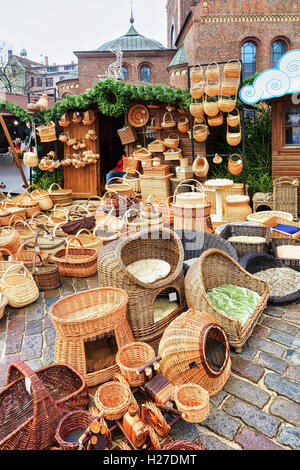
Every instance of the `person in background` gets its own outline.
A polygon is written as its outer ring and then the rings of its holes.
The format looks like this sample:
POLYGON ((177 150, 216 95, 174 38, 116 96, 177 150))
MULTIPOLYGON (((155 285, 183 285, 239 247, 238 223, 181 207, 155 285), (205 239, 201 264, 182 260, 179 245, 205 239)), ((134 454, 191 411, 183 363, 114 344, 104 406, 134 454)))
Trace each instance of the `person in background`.
MULTIPOLYGON (((127 155, 123 154, 121 159, 117 162, 117 167, 106 174, 106 182, 107 182, 112 178, 118 177, 121 178, 126 174, 123 170, 123 157, 127 155)), ((110 182, 109 184, 111 184, 110 182)))

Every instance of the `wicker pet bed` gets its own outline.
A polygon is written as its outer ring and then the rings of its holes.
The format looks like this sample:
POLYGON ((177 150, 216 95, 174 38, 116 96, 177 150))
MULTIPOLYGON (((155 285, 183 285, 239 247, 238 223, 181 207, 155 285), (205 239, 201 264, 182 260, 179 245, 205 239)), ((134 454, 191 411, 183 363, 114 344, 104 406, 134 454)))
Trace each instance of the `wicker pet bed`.
POLYGON ((232 258, 221 250, 212 249, 203 253, 198 262, 194 263, 187 272, 185 279, 185 290, 188 307, 198 310, 207 312, 214 316, 224 329, 228 336, 230 345, 235 348, 236 352, 241 352, 243 346, 251 334, 255 326, 267 303, 269 295, 269 289, 267 283, 256 278, 250 274, 243 268, 232 258), (238 320, 228 316, 216 308, 210 300, 206 291, 213 288, 224 284, 231 284, 247 288, 256 292, 261 296, 260 300, 252 314, 248 319, 243 327, 238 320))
MULTIPOLYGON (((245 270, 254 275, 259 272, 264 270, 283 267, 283 264, 281 260, 270 255, 258 253, 250 253, 244 257, 240 260, 240 264, 245 270)), ((268 303, 270 305, 277 305, 288 304, 299 300, 300 296, 300 289, 290 294, 283 296, 269 296, 268 303)))
POLYGON ((259 252, 267 252, 269 248, 270 238, 270 228, 263 226, 253 226, 245 225, 242 223, 238 225, 232 225, 228 224, 222 231, 219 236, 226 240, 234 236, 260 237, 265 238, 264 242, 257 243, 237 242, 230 242, 236 251, 239 258, 241 258, 247 254, 254 251, 259 252))

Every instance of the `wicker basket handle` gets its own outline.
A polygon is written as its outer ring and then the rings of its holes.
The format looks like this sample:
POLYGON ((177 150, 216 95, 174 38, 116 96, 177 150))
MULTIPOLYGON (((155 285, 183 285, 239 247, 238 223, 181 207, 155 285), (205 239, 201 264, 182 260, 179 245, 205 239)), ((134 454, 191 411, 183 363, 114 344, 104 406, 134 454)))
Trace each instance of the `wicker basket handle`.
POLYGON ((37 187, 39 191, 40 189, 41 191, 41 187, 37 184, 34 183, 32 184, 31 185, 27 187, 25 192, 29 194, 28 192, 30 188, 37 187))
POLYGON ((79 235, 84 232, 85 232, 92 236, 92 234, 90 230, 86 228, 81 228, 83 229, 80 229, 77 233, 75 237, 77 238, 78 236, 79 235))
POLYGON ((28 193, 24 192, 21 196, 20 201, 23 201, 24 197, 29 198, 30 201, 33 201, 32 196, 28 193))
MULTIPOLYGON (((5 202, 7 199, 7 198, 3 192, 0 192, 0 194, 3 198, 5 202)), ((1 205, 3 202, 4 201, 1 201, 1 205)))
POLYGON ((128 226, 129 223, 128 218, 129 213, 132 211, 134 211, 137 216, 141 217, 140 215, 140 211, 138 209, 134 208, 129 208, 125 213, 123 216, 123 218, 125 222, 128 226))
POLYGON ((8 226, 13 227, 15 223, 20 222, 25 222, 26 220, 27 219, 23 216, 19 214, 13 214, 10 218, 8 226))
POLYGON ((18 254, 25 249, 23 248, 30 245, 33 245, 36 249, 40 250, 39 246, 38 245, 38 244, 33 241, 27 241, 25 242, 21 245, 17 251, 17 255, 18 254))
MULTIPOLYGON (((56 230, 61 226, 65 224, 65 222, 60 222, 56 224, 53 229, 52 233, 54 238, 56 238, 56 230)), ((60 237, 63 239, 66 237, 60 237)))
POLYGON ((140 178, 141 174, 138 170, 134 169, 130 170, 129 172, 128 169, 126 173, 123 177, 123 179, 127 177, 126 176, 129 174, 136 173, 139 175, 140 178))
POLYGON ((9 226, 13 227, 14 229, 16 225, 17 224, 22 224, 25 228, 25 226, 29 228, 29 229, 32 233, 36 233, 34 231, 26 221, 22 219, 18 219, 16 220, 11 224, 12 219, 13 217, 10 220, 9 226))
POLYGON ((9 258, 10 256, 12 260, 13 256, 13 255, 7 248, 1 247, 0 249, 0 253, 4 253, 4 252, 9 255, 9 258))
POLYGON ((46 228, 47 227, 40 227, 37 231, 35 236, 34 243, 38 245, 38 239, 39 235, 43 232, 47 233, 49 236, 49 240, 52 237, 50 233, 46 228))
POLYGON ((79 207, 85 210, 88 216, 90 216, 91 215, 87 208, 83 205, 78 204, 78 205, 73 206, 68 210, 67 214, 68 218, 73 212, 73 215, 77 215, 81 216, 83 215, 78 212, 79 207))
POLYGON ((52 183, 48 190, 48 192, 52 192, 52 188, 53 186, 57 186, 59 190, 62 190, 61 186, 57 183, 53 182, 55 183, 52 183))
POLYGON ((83 245, 81 241, 75 236, 72 236, 67 242, 67 244, 65 256, 65 260, 67 260, 69 256, 69 249, 73 247, 76 247, 76 245, 74 242, 76 241, 80 246, 82 254, 84 254, 85 250, 83 245))
POLYGON ((173 121, 173 117, 171 113, 170 112, 166 112, 163 117, 163 122, 166 122, 166 118, 168 115, 169 121, 173 121))
POLYGON ((36 259, 39 258, 41 263, 39 263, 43 265, 41 266, 44 266, 44 262, 43 262, 42 258, 39 253, 37 253, 34 255, 33 262, 33 267, 36 268, 36 259))
MULTIPOLYGON (((111 182, 113 180, 118 180, 121 178, 117 177, 112 177, 114 178, 110 178, 107 182, 106 185, 106 189, 109 190, 109 182, 111 182)), ((126 179, 126 182, 120 183, 121 184, 125 184, 123 185, 127 186, 128 189, 132 189, 132 187, 127 181, 126 179)), ((123 175, 122 182, 124 177, 123 175)))
POLYGON ((15 264, 11 266, 9 266, 3 274, 2 277, 2 283, 5 284, 5 279, 8 273, 10 273, 11 271, 15 271, 17 270, 19 272, 24 271, 24 277, 28 276, 33 279, 30 273, 24 265, 19 263, 20 264, 15 264))
POLYGON ((174 200, 176 200, 177 193, 180 186, 185 186, 190 187, 194 190, 192 191, 195 192, 195 188, 198 192, 198 188, 188 183, 189 182, 196 182, 200 187, 204 195, 205 195, 205 192, 202 184, 198 181, 194 179, 189 179, 182 181, 176 188, 176 189, 174 193, 174 200))
POLYGON ((169 134, 167 138, 173 138, 170 136, 176 136, 176 140, 180 140, 179 135, 177 133, 173 132, 169 134))
POLYGON ((7 194, 7 198, 5 199, 11 199, 11 193, 14 191, 18 191, 20 195, 21 194, 24 192, 22 188, 14 187, 16 188, 12 188, 7 194))

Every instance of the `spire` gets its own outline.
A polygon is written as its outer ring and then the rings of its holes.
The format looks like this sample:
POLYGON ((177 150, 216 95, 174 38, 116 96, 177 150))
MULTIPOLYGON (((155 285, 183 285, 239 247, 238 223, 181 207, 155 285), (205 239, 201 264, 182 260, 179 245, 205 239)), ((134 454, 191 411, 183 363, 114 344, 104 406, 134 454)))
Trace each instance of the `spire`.
POLYGON ((133 12, 133 0, 131 0, 131 15, 130 22, 133 26, 134 21, 133 12))

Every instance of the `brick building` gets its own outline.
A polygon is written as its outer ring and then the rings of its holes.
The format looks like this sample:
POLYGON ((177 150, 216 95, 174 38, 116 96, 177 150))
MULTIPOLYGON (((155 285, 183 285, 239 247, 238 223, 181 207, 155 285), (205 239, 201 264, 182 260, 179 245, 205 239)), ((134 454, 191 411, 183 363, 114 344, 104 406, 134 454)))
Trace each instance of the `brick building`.
POLYGON ((132 15, 130 20, 131 24, 130 28, 125 35, 101 45, 98 49, 90 51, 76 51, 74 52, 78 59, 78 74, 79 86, 78 93, 82 93, 94 83, 99 80, 99 75, 104 75, 110 64, 115 61, 115 55, 110 51, 120 45, 123 52, 123 73, 124 79, 133 82, 158 83, 166 85, 170 85, 170 79, 167 67, 174 55, 175 51, 171 48, 167 49, 162 44, 155 40, 146 37, 137 32, 134 26, 134 19, 132 15))
POLYGON ((186 66, 198 63, 229 60, 233 58, 243 58, 243 76, 246 77, 277 65, 279 59, 288 50, 300 48, 300 0, 168 0, 167 4, 168 40, 168 46, 174 45, 178 50, 168 68, 170 75, 171 86, 183 87, 187 85, 186 66))

